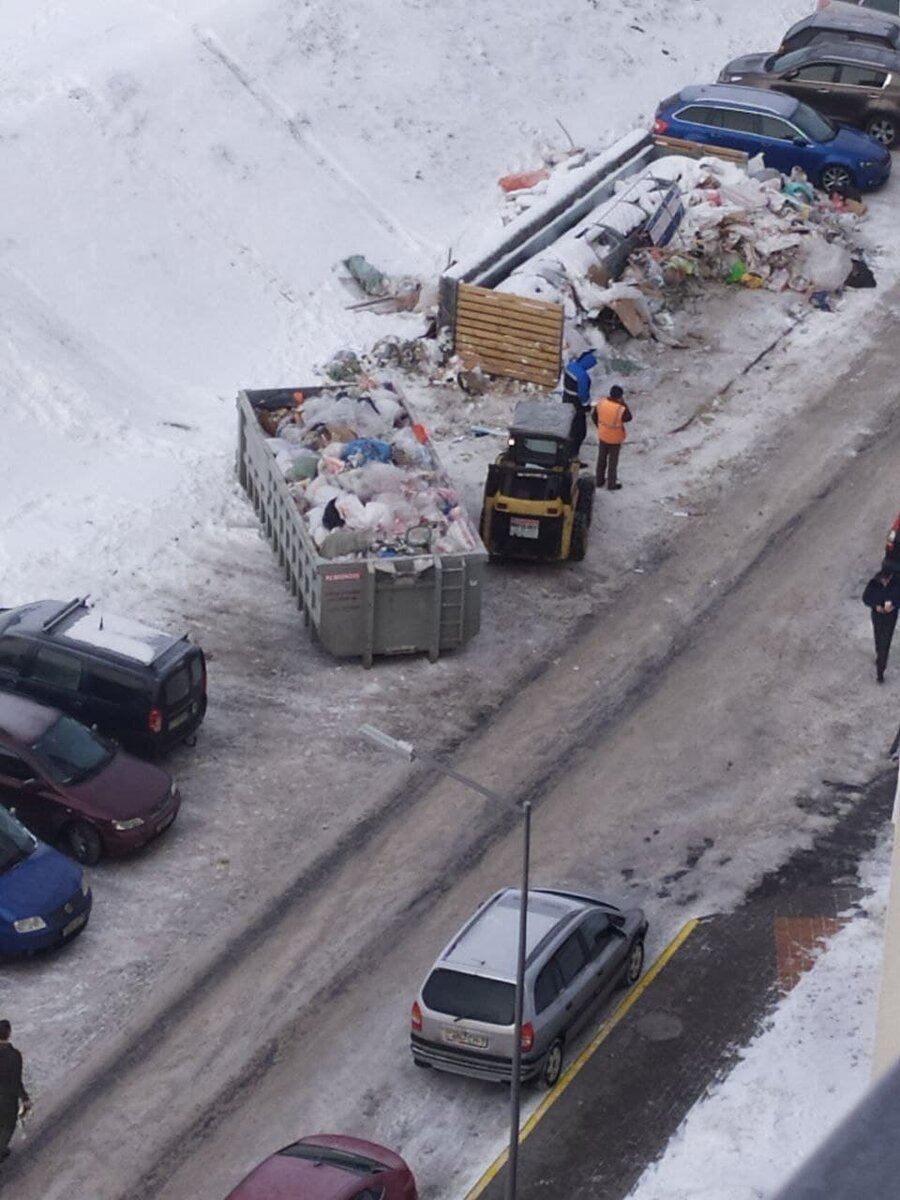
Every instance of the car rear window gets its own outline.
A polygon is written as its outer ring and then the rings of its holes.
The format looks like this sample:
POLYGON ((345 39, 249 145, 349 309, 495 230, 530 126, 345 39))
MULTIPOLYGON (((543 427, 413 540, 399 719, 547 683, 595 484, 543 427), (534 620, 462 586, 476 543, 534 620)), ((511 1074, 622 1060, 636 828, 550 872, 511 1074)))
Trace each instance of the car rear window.
POLYGON ((423 990, 423 1000, 428 1008, 447 1015, 499 1025, 512 1025, 514 1021, 515 986, 511 983, 441 968, 432 971, 423 990))
POLYGON ((298 1142, 279 1151, 280 1156, 307 1160, 343 1169, 361 1176, 367 1176, 385 1171, 385 1165, 377 1161, 342 1149, 303 1142, 298 1142))
POLYGON ((203 676, 203 661, 200 653, 194 653, 191 658, 177 667, 165 680, 163 686, 163 700, 165 707, 169 708, 177 705, 193 693, 200 689, 203 676))

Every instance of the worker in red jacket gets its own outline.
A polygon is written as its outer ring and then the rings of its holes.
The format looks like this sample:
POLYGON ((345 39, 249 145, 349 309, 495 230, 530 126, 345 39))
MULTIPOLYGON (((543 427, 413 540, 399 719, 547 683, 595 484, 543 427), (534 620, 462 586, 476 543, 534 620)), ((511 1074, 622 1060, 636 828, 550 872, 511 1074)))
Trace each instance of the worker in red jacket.
POLYGON ((617 477, 620 448, 626 437, 625 423, 632 421, 632 414, 624 399, 623 389, 616 384, 609 389, 609 394, 597 403, 593 412, 593 418, 598 434, 598 455, 596 471, 596 487, 601 489, 604 485, 610 490, 618 490, 622 486, 617 477))

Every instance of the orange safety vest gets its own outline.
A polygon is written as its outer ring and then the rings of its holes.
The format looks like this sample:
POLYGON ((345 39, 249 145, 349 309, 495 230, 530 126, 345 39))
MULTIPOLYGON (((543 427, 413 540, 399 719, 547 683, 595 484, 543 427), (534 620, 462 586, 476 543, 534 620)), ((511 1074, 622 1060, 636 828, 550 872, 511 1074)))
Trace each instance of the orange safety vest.
POLYGON ((606 396, 597 405, 597 428, 598 440, 608 444, 622 444, 627 436, 623 418, 625 410, 624 405, 606 396))

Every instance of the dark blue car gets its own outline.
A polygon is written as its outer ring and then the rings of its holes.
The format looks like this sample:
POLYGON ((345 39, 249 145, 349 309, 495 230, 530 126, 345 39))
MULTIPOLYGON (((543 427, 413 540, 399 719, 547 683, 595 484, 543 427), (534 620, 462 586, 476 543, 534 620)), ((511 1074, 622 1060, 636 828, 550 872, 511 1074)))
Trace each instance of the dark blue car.
POLYGON ((794 97, 764 89, 718 84, 690 86, 663 101, 657 109, 654 133, 745 152, 751 156, 762 154, 766 166, 787 173, 800 166, 814 185, 826 191, 869 190, 885 183, 891 171, 891 153, 867 134, 839 126, 794 97))
POLYGON ((56 947, 76 936, 86 925, 91 912, 92 895, 79 866, 35 838, 16 818, 0 806, 0 957, 18 956, 56 947))

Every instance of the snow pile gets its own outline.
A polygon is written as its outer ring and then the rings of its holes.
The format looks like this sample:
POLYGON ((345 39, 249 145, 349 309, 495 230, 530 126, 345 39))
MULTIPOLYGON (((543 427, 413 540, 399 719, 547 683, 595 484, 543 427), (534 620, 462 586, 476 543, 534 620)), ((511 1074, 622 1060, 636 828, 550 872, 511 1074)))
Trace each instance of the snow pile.
POLYGON ((476 550, 479 546, 456 493, 444 475, 426 432, 390 384, 348 387, 310 394, 294 392, 293 405, 258 411, 261 427, 272 436, 266 441, 323 558, 374 555, 385 557, 432 551, 449 554, 476 550))

